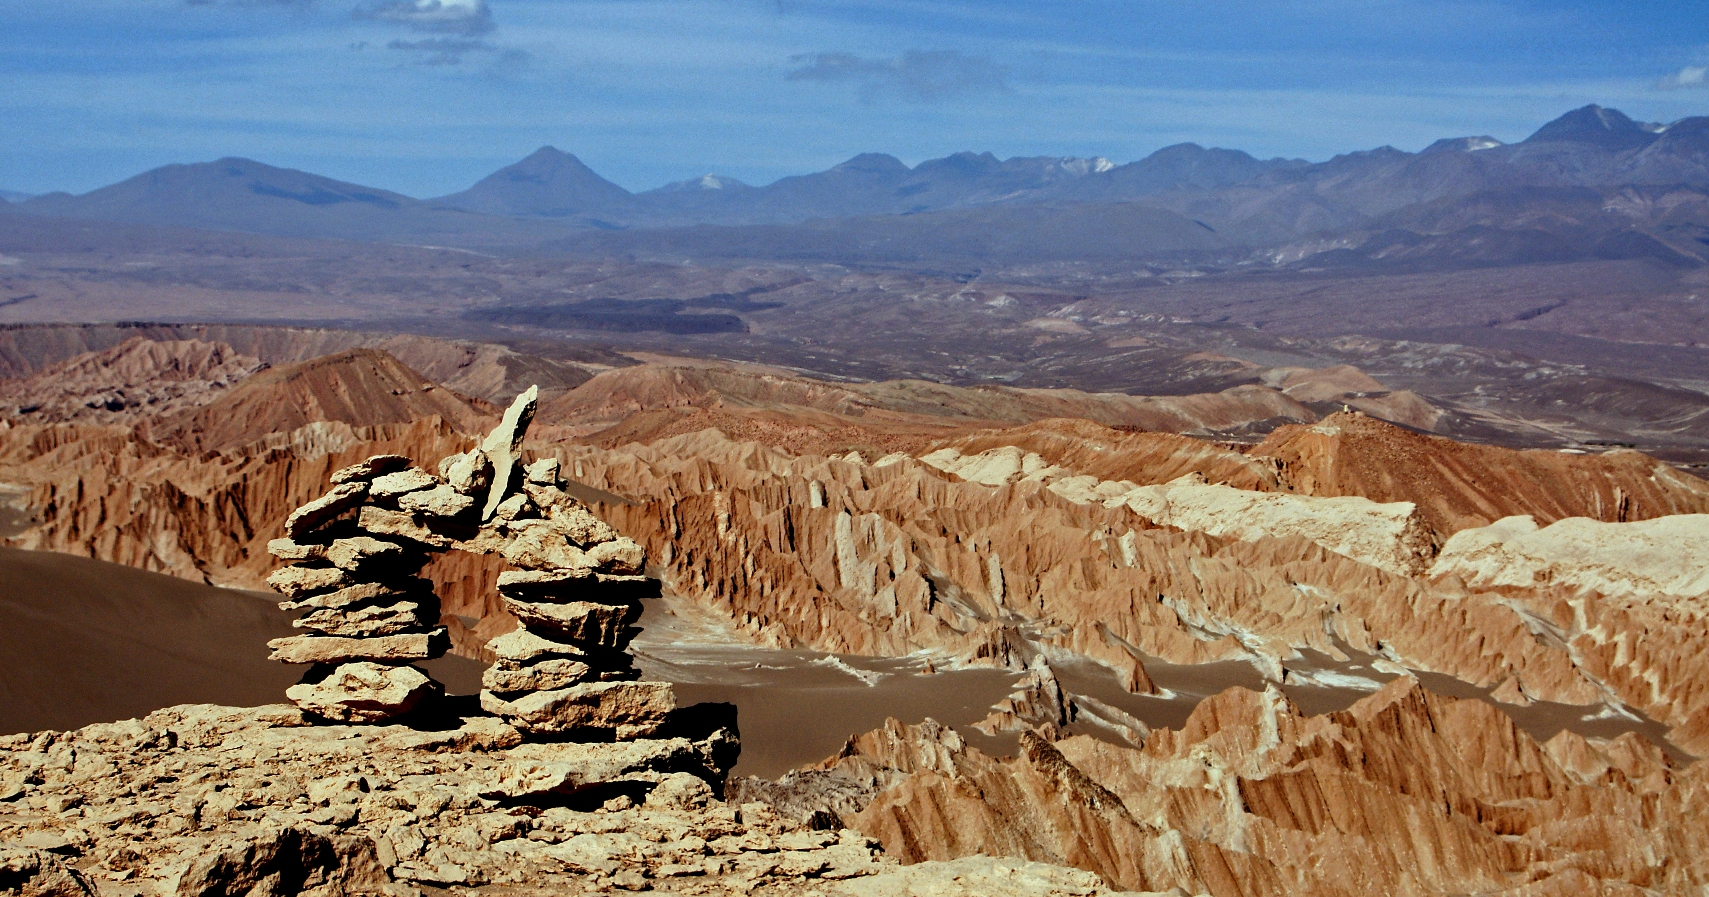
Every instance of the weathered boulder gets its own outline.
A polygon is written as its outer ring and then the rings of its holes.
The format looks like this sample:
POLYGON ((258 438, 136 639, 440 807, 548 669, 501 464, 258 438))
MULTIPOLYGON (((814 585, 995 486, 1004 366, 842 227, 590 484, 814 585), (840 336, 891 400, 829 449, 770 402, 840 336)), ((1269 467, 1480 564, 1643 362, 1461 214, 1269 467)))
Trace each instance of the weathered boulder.
POLYGON ((0 894, 17 895, 21 897, 92 897, 96 892, 81 873, 50 852, 37 849, 0 844, 0 894))
POLYGON ((491 460, 478 448, 467 453, 448 457, 442 464, 441 475, 445 477, 448 483, 460 492, 466 494, 483 494, 492 483, 493 467, 491 460))
POLYGON ((618 605, 581 601, 554 603, 521 602, 505 596, 503 606, 529 629, 544 635, 554 635, 582 645, 617 648, 626 642, 625 631, 640 611, 635 605, 618 605))
POLYGON ((619 538, 615 529, 578 502, 571 501, 559 501, 552 505, 548 519, 554 529, 561 533, 573 543, 583 548, 619 538))
POLYGON ((354 662, 314 671, 302 682, 287 689, 286 695, 302 709, 326 718, 342 722, 376 722, 400 716, 443 694, 443 687, 416 667, 387 665, 368 662, 354 662))
POLYGON ((561 689, 531 693, 509 701, 490 692, 482 692, 481 707, 521 729, 540 732, 575 732, 587 730, 609 730, 620 740, 644 737, 657 731, 676 707, 674 691, 668 682, 596 682, 580 684, 561 689))
POLYGON ((624 575, 640 574, 645 560, 645 554, 639 545, 627 537, 620 537, 615 539, 597 544, 586 552, 587 557, 603 572, 624 575))
POLYGON ((177 897, 276 897, 338 897, 393 893, 393 886, 377 858, 373 840, 365 838, 330 838, 297 828, 268 830, 248 839, 227 838, 194 860, 178 881, 177 897))
POLYGON ((560 472, 561 462, 555 457, 540 458, 525 468, 525 482, 540 485, 558 485, 560 481, 560 472))

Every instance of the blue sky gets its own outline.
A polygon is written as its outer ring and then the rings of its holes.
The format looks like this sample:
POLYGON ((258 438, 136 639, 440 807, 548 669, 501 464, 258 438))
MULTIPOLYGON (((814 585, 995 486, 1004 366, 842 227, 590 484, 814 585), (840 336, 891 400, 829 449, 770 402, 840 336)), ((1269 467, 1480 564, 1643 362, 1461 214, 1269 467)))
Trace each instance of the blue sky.
POLYGON ((1565 110, 1595 101, 1651 121, 1709 113, 1709 15, 1701 0, 1542 3, 1516 0, 1318 1, 1059 0, 1055 2, 724 0, 17 0, 0 5, 0 189, 86 191, 158 165, 238 155, 425 197, 452 192, 545 144, 573 152, 606 177, 637 191, 714 171, 753 183, 823 169, 863 150, 889 152, 911 163, 965 149, 1015 155, 1105 156, 1122 163, 1181 140, 1312 160, 1385 144, 1416 150, 1437 137, 1482 134, 1514 141, 1565 110))

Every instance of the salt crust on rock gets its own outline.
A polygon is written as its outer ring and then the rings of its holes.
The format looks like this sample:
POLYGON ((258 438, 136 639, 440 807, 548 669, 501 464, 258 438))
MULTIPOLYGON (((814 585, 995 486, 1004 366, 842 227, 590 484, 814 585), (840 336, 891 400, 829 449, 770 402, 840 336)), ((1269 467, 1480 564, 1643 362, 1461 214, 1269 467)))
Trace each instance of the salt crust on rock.
POLYGON ((1540 528, 1531 516, 1511 516, 1486 527, 1463 530, 1449 539, 1429 572, 1433 576, 1457 575, 1472 587, 1531 587, 1548 584, 1591 589, 1611 597, 1658 594, 1680 598, 1709 597, 1709 515, 1695 513, 1628 522, 1603 522, 1581 517, 1568 518, 1540 528))

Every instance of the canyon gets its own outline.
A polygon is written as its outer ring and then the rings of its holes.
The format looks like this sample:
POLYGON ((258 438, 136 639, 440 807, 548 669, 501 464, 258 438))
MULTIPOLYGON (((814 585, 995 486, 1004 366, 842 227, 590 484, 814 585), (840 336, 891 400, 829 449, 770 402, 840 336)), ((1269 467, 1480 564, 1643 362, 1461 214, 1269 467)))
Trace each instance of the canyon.
MULTIPOLYGON (((241 830, 251 855, 281 838, 323 839, 341 860, 315 874, 383 875, 387 883, 506 887, 505 869, 662 889, 792 891, 821 876, 823 893, 955 893, 1003 876, 1020 893, 1092 893, 1096 888, 1243 896, 1275 893, 1677 893, 1709 883, 1696 758, 1709 751, 1709 655, 1704 654, 1702 565, 1709 486, 1686 468, 1628 448, 1560 450, 1451 438, 1451 410, 1356 367, 1266 367, 1247 381, 1163 395, 808 376, 797 369, 667 354, 585 352, 552 359, 502 345, 330 330, 159 326, 8 329, 0 384, 0 480, 11 509, 2 562, 24 571, 21 555, 124 565, 199 590, 183 607, 222 607, 200 632, 267 640, 291 631, 252 594, 280 568, 267 547, 339 472, 378 456, 434 471, 443 457, 465 454, 500 421, 500 411, 544 372, 521 460, 556 466, 563 494, 634 542, 662 595, 645 599, 633 652, 645 678, 676 682, 685 700, 734 700, 747 764, 701 770, 693 784, 619 773, 660 795, 568 812, 505 800, 488 777, 527 759, 527 745, 470 707, 472 674, 523 630, 499 589, 503 555, 448 551, 424 566, 451 653, 445 668, 457 716, 414 742, 406 726, 303 726, 299 710, 163 709, 190 692, 162 681, 156 707, 139 694, 62 714, 48 724, 64 732, 14 737, 1 756, 0 825, 39 844, 34 868, 122 894, 128 882, 183 880, 212 842, 241 830), (208 761, 220 742, 265 744, 278 753, 245 759, 266 779, 325 776, 287 746, 296 736, 421 767, 412 783, 377 765, 366 788, 306 792, 290 820, 261 792, 169 832, 168 814, 116 819, 92 769, 208 761), (390 796, 408 787, 445 791, 458 814, 430 832, 390 796), (732 852, 679 844, 748 838, 800 845, 767 851, 770 873, 732 852), (621 854, 617 833, 671 830, 669 851, 621 854), (111 840, 172 835, 172 847, 148 858, 122 853, 111 840), (154 752, 123 760, 104 744, 136 744, 154 752)), ((81 597, 81 623, 55 629, 44 597, 19 594, 6 599, 7 617, 49 644, 70 646, 121 611, 81 597)), ((283 700, 286 680, 262 679, 201 701, 283 700)), ((239 643, 206 655, 208 667, 256 677, 239 643)), ((74 686, 76 652, 37 648, 36 667, 65 666, 74 686)), ((53 715, 6 702, 36 732, 53 715)), ((171 804, 185 786, 162 780, 149 800, 171 804)), ((170 625, 148 636, 170 652, 170 625)))

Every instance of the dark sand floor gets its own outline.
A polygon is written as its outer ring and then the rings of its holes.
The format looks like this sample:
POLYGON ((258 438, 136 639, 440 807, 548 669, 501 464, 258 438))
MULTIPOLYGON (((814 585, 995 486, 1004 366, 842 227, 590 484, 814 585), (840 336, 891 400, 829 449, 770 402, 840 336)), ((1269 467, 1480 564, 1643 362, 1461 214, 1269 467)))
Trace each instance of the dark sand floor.
MULTIPOLYGON (((290 626, 292 615, 276 608, 277 596, 224 589, 71 555, 0 548, 0 733, 74 728, 92 723, 139 717, 162 707, 185 703, 212 703, 243 706, 282 702, 285 690, 301 676, 304 668, 268 661, 267 639, 299 633, 290 626)), ((451 656, 425 665, 456 694, 479 691, 480 664, 451 656)))
MULTIPOLYGON (((180 702, 249 705, 279 702, 303 669, 267 661, 266 640, 295 632, 271 595, 222 589, 70 555, 0 548, 0 733, 61 729, 143 715, 180 702)), ((878 727, 890 716, 912 724, 928 717, 956 727, 970 743, 996 755, 1013 753, 1014 736, 986 737, 972 728, 1021 678, 1013 673, 982 668, 922 674, 923 658, 875 659, 755 646, 687 601, 669 596, 647 601, 634 649, 648 678, 676 682, 681 703, 735 703, 744 744, 737 773, 770 777, 833 755, 849 737, 878 727)), ((1235 685, 1260 690, 1266 683, 1254 665, 1235 662, 1180 667, 1151 660, 1146 667, 1164 696, 1128 695, 1108 669, 1081 660, 1056 664, 1066 690, 1110 704, 1155 728, 1178 727, 1200 700, 1235 685)), ((1308 714, 1344 709, 1391 678, 1351 651, 1345 664, 1320 655, 1287 664, 1322 684, 1284 684, 1283 691, 1308 714)), ((1636 730, 1687 759, 1665 742, 1665 728, 1651 721, 1614 715, 1601 706, 1585 708, 1541 703, 1527 709, 1497 704, 1533 736, 1546 740, 1564 727, 1601 738, 1636 730)), ((482 665, 457 656, 423 664, 456 695, 477 693, 482 665)), ((1419 674, 1428 688, 1447 695, 1487 699, 1488 692, 1444 676, 1419 674)), ((1072 730, 1119 742, 1120 732, 1084 718, 1072 730)))

